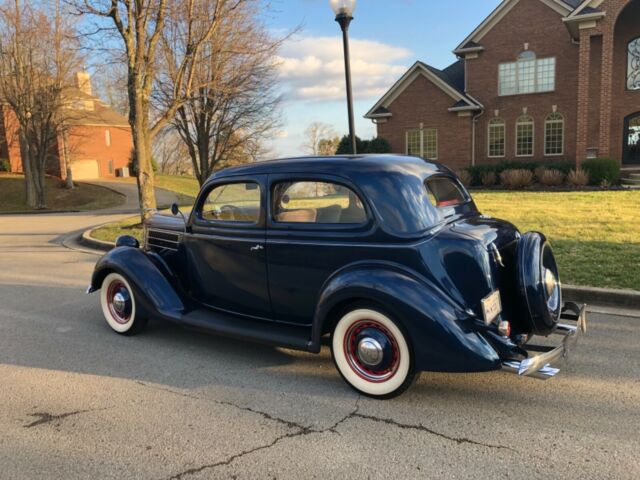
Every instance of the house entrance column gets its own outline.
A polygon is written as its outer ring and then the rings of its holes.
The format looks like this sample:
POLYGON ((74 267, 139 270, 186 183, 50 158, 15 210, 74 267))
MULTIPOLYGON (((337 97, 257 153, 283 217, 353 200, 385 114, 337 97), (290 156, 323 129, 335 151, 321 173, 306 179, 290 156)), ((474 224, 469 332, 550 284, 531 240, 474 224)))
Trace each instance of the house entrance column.
POLYGON ((611 128, 613 79, 614 41, 614 26, 613 22, 606 22, 603 26, 602 57, 601 68, 601 84, 600 107, 599 149, 598 156, 603 157, 609 157, 611 154, 611 128))
POLYGON ((577 134, 576 149, 576 161, 577 167, 585 159, 588 146, 587 142, 589 104, 590 78, 591 42, 591 36, 589 30, 580 30, 579 63, 578 90, 577 134))

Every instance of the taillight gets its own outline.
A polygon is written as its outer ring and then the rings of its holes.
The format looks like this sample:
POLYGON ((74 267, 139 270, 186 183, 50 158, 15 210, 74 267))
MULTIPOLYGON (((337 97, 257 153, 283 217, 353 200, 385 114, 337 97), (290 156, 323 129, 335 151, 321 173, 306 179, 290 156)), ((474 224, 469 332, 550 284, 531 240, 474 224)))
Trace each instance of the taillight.
POLYGON ((506 321, 500 321, 498 325, 498 330, 503 336, 510 337, 511 333, 511 329, 510 322, 506 321))

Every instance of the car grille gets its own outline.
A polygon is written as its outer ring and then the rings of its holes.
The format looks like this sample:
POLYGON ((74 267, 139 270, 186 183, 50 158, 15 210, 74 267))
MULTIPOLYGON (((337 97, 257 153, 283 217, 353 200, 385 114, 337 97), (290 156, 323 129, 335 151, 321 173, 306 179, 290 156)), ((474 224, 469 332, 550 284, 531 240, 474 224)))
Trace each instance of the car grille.
POLYGON ((145 244, 147 248, 153 248, 177 251, 182 237, 181 233, 150 228, 147 231, 145 244))

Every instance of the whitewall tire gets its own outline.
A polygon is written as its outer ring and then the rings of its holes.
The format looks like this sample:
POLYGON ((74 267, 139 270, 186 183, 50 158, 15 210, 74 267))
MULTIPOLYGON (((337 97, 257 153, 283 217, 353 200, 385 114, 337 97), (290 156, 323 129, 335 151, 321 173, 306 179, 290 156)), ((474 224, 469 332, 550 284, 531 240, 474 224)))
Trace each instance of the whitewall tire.
POLYGON ((146 319, 140 318, 136 306, 136 301, 133 289, 125 277, 118 273, 113 272, 107 275, 103 281, 100 292, 101 305, 103 314, 108 324, 115 332, 125 335, 131 335, 140 331, 146 324, 146 319))
POLYGON ((393 320, 379 311, 366 307, 355 307, 344 314, 337 323, 331 336, 331 351, 336 366, 340 374, 349 385, 365 395, 377 398, 388 398, 396 396, 405 391, 411 384, 415 377, 411 355, 411 350, 403 332, 393 320))

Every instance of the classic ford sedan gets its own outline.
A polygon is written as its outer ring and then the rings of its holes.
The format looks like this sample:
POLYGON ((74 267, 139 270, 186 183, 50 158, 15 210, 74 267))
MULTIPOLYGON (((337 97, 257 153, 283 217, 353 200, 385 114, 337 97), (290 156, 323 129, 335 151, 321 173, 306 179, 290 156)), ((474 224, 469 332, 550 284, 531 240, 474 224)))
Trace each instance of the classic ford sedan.
POLYGON ((198 330, 317 353, 328 342, 337 370, 348 384, 363 394, 378 398, 394 397, 407 389, 420 371, 455 372, 507 371, 523 377, 550 378, 559 372, 552 364, 564 357, 586 328, 585 307, 563 302, 558 270, 551 246, 541 232, 520 233, 511 223, 482 215, 457 177, 445 166, 409 156, 360 156, 287 159, 261 162, 216 172, 204 185, 187 219, 174 204, 171 215, 154 215, 145 227, 145 240, 142 249, 132 236, 119 237, 116 247, 97 262, 88 292, 100 290, 101 308, 108 324, 118 334, 130 335, 141 331, 150 317, 167 320, 198 330), (552 347, 531 344, 532 337, 558 335, 560 345, 552 347))

